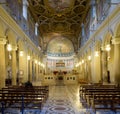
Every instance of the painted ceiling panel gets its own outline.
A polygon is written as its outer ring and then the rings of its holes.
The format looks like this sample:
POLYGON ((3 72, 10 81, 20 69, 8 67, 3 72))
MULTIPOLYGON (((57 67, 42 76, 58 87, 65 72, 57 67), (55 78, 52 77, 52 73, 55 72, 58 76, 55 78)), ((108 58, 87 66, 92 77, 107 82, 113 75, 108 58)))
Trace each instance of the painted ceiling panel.
MULTIPOLYGON (((75 43, 78 41, 78 38, 81 31, 81 25, 84 20, 87 13, 90 7, 90 0, 28 0, 29 6, 29 8, 36 22, 38 22, 39 26, 39 30, 42 37, 44 41, 44 42, 48 44, 49 41, 53 39, 53 37, 49 35, 53 33, 59 34, 60 36, 64 36, 73 42, 74 47, 76 47, 75 50, 76 50, 78 44, 75 43), (50 37, 45 37, 48 36, 50 37)), ((47 46, 48 45, 44 46, 45 50, 47 50, 47 46)))

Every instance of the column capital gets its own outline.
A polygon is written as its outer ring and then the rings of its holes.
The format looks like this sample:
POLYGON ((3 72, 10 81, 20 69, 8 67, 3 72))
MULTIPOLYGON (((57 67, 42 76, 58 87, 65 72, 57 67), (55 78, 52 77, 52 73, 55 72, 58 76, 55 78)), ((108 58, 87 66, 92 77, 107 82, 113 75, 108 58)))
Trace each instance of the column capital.
POLYGON ((112 44, 120 44, 120 37, 114 37, 114 39, 112 39, 112 44))
POLYGON ((6 41, 6 36, 0 36, 0 44, 6 44, 7 40, 6 41))

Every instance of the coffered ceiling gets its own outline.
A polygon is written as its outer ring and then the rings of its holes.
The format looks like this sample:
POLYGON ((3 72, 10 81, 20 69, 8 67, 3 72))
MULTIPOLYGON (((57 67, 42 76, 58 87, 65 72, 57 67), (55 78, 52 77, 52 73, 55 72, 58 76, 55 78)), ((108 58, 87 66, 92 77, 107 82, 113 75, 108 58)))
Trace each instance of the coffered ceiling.
POLYGON ((47 49, 47 45, 51 40, 52 39, 57 36, 62 36, 67 38, 72 41, 72 42, 74 46, 75 50, 77 50, 78 44, 78 37, 81 31, 81 24, 84 20, 89 9, 89 0, 28 0, 30 12, 32 13, 33 17, 34 18, 37 23, 38 21, 39 26, 39 30, 43 39, 44 43, 44 49, 47 49))

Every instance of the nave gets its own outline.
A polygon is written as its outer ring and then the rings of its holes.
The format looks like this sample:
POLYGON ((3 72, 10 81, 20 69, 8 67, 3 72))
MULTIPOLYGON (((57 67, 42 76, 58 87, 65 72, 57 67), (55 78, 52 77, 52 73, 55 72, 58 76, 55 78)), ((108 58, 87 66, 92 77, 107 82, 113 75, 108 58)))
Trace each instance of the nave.
POLYGON ((47 86, 35 85, 31 88, 24 86, 18 87, 20 86, 12 86, 4 88, 2 88, 0 95, 0 114, 120 114, 120 89, 114 85, 94 85, 96 84, 92 85, 85 84, 83 85, 79 84, 73 85, 61 85, 47 86))
MULTIPOLYGON (((78 114, 79 110, 77 110, 82 108, 82 107, 80 103, 79 104, 79 99, 78 86, 76 90, 75 87, 76 86, 78 85, 76 85, 74 86, 50 86, 49 90, 50 90, 49 96, 48 100, 43 108, 42 112, 40 113, 44 114, 42 113, 47 114, 78 114)), ((83 111, 84 111, 83 109, 81 114, 83 113, 84 114, 83 111)))
POLYGON ((49 89, 49 97, 41 112, 41 114, 120 114, 120 113, 118 110, 116 113, 112 111, 108 110, 97 110, 95 113, 93 109, 89 108, 88 107, 86 103, 87 102, 85 102, 80 99, 79 92, 79 86, 81 85, 68 85, 66 86, 50 86, 49 89))

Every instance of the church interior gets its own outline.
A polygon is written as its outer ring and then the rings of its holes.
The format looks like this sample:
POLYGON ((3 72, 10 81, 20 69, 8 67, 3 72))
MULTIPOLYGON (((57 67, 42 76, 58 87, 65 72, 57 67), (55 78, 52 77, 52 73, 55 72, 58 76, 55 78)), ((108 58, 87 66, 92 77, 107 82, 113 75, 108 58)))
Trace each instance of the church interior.
POLYGON ((0 114, 120 114, 120 43, 120 0, 0 0, 0 71, 0 114))

